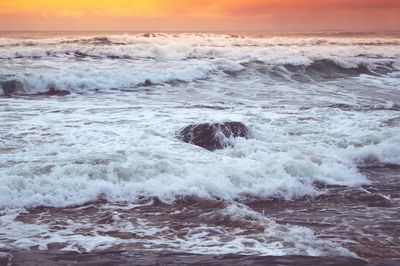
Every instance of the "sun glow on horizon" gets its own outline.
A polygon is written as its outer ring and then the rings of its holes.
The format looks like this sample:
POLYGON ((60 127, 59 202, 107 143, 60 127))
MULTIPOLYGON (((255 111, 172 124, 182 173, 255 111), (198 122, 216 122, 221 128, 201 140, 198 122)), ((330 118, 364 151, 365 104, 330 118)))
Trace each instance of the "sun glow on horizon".
POLYGON ((163 30, 168 29, 233 29, 255 29, 344 29, 400 29, 400 1, 396 0, 256 0, 241 1, 237 0, 171 0, 106 0, 102 1, 94 0, 38 0, 34 1, 18 0, 3 0, 0 4, 0 29, 83 29, 110 29, 133 30, 150 28, 163 30))

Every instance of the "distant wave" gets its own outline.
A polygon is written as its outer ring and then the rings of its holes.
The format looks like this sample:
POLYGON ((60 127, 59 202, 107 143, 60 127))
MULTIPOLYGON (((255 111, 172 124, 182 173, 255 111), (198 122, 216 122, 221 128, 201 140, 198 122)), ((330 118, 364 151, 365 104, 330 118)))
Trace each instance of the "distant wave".
POLYGON ((274 80, 292 81, 303 82, 324 81, 342 78, 357 77, 361 75, 381 76, 389 74, 398 70, 393 65, 393 63, 389 63, 385 64, 379 63, 373 66, 368 66, 364 64, 358 64, 354 66, 345 66, 332 60, 326 59, 317 59, 308 64, 299 64, 301 65, 290 64, 276 65, 265 62, 259 60, 241 63, 246 68, 236 71, 225 71, 225 73, 233 77, 235 77, 250 70, 256 71, 269 77, 274 80))
POLYGON ((68 36, 37 38, 0 38, 0 59, 2 63, 0 70, 0 95, 29 95, 46 93, 51 88, 72 93, 84 93, 88 91, 133 90, 143 86, 170 86, 210 79, 214 79, 223 82, 231 80, 244 80, 255 77, 268 84, 283 82, 305 83, 331 81, 337 79, 358 77, 363 75, 381 77, 398 75, 400 67, 400 41, 396 36, 383 38, 373 37, 271 37, 207 34, 179 34, 146 33, 142 34, 101 35, 97 36, 68 36))
POLYGON ((51 38, 31 39, 0 38, 0 57, 4 59, 12 59, 20 56, 25 57, 64 57, 68 52, 71 56, 76 51, 86 54, 104 58, 108 55, 122 56, 127 55, 132 58, 137 59, 151 58, 163 60, 180 60, 198 58, 202 59, 223 58, 240 60, 241 59, 258 59, 264 61, 275 58, 285 59, 288 54, 292 56, 286 63, 301 63, 302 55, 314 55, 322 59, 331 56, 356 57, 397 58, 400 38, 333 38, 311 37, 304 38, 292 37, 252 37, 236 35, 198 34, 161 34, 149 33, 132 35, 125 34, 119 35, 83 37, 79 36, 68 36, 51 38), (386 49, 380 49, 386 45, 386 49), (343 53, 337 54, 338 50, 343 53))
MULTIPOLYGON (((16 74, 0 75, 0 93, 7 96, 22 95, 43 94, 51 89, 59 91, 67 91, 71 93, 83 93, 87 91, 110 90, 134 90, 141 87, 158 86, 174 86, 186 83, 215 77, 233 79, 245 78, 249 75, 261 76, 271 81, 298 82, 302 83, 327 81, 335 79, 357 77, 361 75, 382 76, 398 71, 392 63, 384 64, 379 63, 372 67, 361 64, 351 67, 346 67, 331 60, 325 59, 313 60, 310 64, 297 65, 291 64, 276 65, 257 60, 242 62, 235 66, 231 64, 201 65, 193 67, 175 69, 155 68, 151 70, 144 70, 126 69, 126 65, 120 70, 108 69, 85 73, 75 71, 65 72, 57 72, 52 75, 45 73, 33 73, 20 75, 16 74)), ((72 55, 81 59, 91 58, 96 60, 98 57, 76 52, 72 55)), ((129 58, 109 57, 107 59, 124 60, 129 58)))
POLYGON ((336 45, 341 46, 360 45, 367 46, 400 45, 400 41, 397 37, 389 35, 385 37, 371 37, 359 35, 352 36, 317 36, 313 35, 305 36, 266 36, 262 35, 250 36, 234 34, 217 34, 195 33, 179 33, 174 34, 160 33, 142 33, 140 34, 118 34, 102 35, 89 37, 75 36, 73 35, 65 37, 50 37, 39 39, 23 39, 21 38, 17 39, 4 37, 0 39, 0 47, 21 46, 51 45, 66 44, 76 44, 105 46, 112 45, 127 45, 136 43, 145 40, 157 40, 182 39, 190 39, 214 41, 223 41, 232 43, 238 46, 243 46, 247 45, 256 46, 284 46, 313 45, 318 46, 326 44, 332 46, 336 45))

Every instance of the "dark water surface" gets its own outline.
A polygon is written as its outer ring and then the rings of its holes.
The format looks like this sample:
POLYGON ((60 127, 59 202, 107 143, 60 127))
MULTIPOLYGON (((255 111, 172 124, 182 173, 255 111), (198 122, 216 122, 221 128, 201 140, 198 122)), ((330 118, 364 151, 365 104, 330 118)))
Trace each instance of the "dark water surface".
POLYGON ((202 266, 215 265, 244 265, 248 266, 257 265, 274 265, 287 266, 301 265, 340 266, 344 265, 355 266, 394 266, 399 264, 400 260, 389 260, 378 262, 369 262, 359 259, 344 257, 316 257, 294 256, 256 256, 234 255, 199 255, 179 253, 118 252, 100 252, 85 254, 65 252, 18 251, 7 254, 0 253, 0 262, 2 265, 23 266, 40 266, 63 265, 67 266, 78 265, 88 266, 125 265, 138 265, 142 266, 163 265, 198 265, 202 266))
MULTIPOLYGON (((347 188, 334 186, 326 187, 327 193, 320 196, 286 201, 279 199, 240 199, 238 204, 242 204, 258 213, 272 217, 277 224, 305 226, 312 229, 320 239, 326 239, 339 243, 362 258, 370 261, 400 258, 400 234, 398 229, 400 225, 400 178, 399 167, 384 166, 362 170, 375 182, 361 188, 347 188)), ((105 229, 109 225, 116 224, 114 213, 119 212, 119 219, 134 222, 141 218, 151 222, 153 226, 160 227, 168 223, 169 231, 160 233, 167 238, 176 236, 182 239, 187 239, 196 230, 210 230, 206 228, 218 228, 223 230, 210 231, 208 237, 215 235, 222 236, 221 240, 228 241, 235 236, 235 230, 239 228, 244 229, 237 235, 242 237, 246 236, 250 239, 257 239, 258 234, 262 235, 265 228, 265 224, 255 221, 253 216, 236 218, 222 211, 231 204, 222 200, 214 200, 195 198, 178 200, 174 205, 168 205, 156 199, 145 200, 140 207, 129 208, 126 204, 113 205, 100 201, 76 207, 64 208, 53 208, 43 207, 31 209, 26 213, 19 215, 15 220, 30 224, 51 224, 49 231, 64 229, 69 226, 66 221, 73 220, 75 225, 82 221, 82 227, 73 229, 75 233, 91 235, 99 234, 126 240, 134 240, 139 242, 126 244, 120 244, 110 248, 112 251, 145 249, 150 238, 161 238, 160 234, 152 236, 115 228, 105 229)), ((46 244, 49 249, 55 251, 65 247, 67 243, 55 243, 46 244)), ((161 242, 151 248, 163 248, 166 244, 161 242)))

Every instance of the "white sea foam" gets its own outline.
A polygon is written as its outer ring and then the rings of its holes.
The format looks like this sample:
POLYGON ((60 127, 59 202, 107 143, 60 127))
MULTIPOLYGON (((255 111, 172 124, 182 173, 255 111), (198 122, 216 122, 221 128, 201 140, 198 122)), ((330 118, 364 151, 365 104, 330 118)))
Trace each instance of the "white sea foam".
MULTIPOLYGON (((400 105, 398 70, 389 66, 399 67, 398 38, 306 38, 302 37, 270 38, 249 37, 233 38, 226 35, 160 34, 153 37, 138 35, 107 36, 107 40, 81 36, 23 40, 0 38, 0 82, 16 80, 23 84, 21 95, 47 91, 50 85, 76 93, 66 97, 0 97, 0 185, 1 233, 6 232, 15 247, 32 247, 38 236, 49 229, 44 224, 30 225, 15 221, 16 214, 29 207, 46 206, 64 207, 104 198, 112 202, 122 201, 132 203, 142 197, 157 197, 172 204, 178 197, 191 196, 206 198, 219 198, 229 202, 244 196, 267 198, 278 197, 288 200, 303 196, 314 196, 325 192, 317 188, 318 183, 346 186, 360 186, 371 182, 358 170, 361 165, 400 164, 398 109, 400 105), (242 121, 252 130, 253 139, 236 139, 234 147, 213 152, 179 141, 174 133, 189 123, 242 121), (364 73, 353 70, 365 65, 371 72, 377 67, 390 68, 391 73, 364 73), (314 62, 338 70, 331 73, 319 73, 320 66, 306 70, 314 62), (308 82, 292 80, 294 73, 309 77, 308 82), (28 236, 17 241, 23 232, 28 236)), ((310 229, 302 227, 281 227, 267 217, 265 227, 270 226, 261 240, 246 248, 249 240, 238 237, 225 245, 212 245, 220 240, 204 235, 205 229, 201 227, 183 242, 168 240, 172 247, 199 252, 254 252, 264 254, 298 254, 316 255, 325 254, 323 250, 338 250, 330 244, 322 244, 310 229), (286 241, 294 245, 292 249, 280 245, 286 241), (281 242, 267 241, 278 236, 281 242)), ((44 249, 48 243, 67 241, 70 249, 76 249, 77 243, 86 242, 85 250, 108 248, 116 239, 100 235, 92 236, 73 235, 68 230, 84 225, 72 225, 65 231, 49 235, 49 241, 41 241, 44 249)), ((136 229, 161 232, 163 228, 146 225, 145 221, 136 229)), ((243 210, 236 206, 230 206, 230 211, 240 216, 243 210)))
MULTIPOLYGON (((140 196, 157 196, 169 202, 179 195, 196 195, 202 197, 219 197, 230 199, 246 194, 263 197, 278 196, 289 198, 318 193, 314 187, 314 182, 353 186, 368 182, 358 171, 357 164, 374 156, 376 162, 400 163, 400 153, 395 143, 399 143, 398 128, 381 128, 381 121, 392 117, 393 111, 365 112, 351 112, 328 108, 295 111, 297 107, 261 109, 257 106, 232 107, 231 111, 202 108, 177 108, 178 103, 162 102, 163 95, 132 94, 128 93, 107 97, 103 95, 79 96, 58 100, 2 99, 2 129, 2 146, 8 150, 2 152, 0 162, 2 177, 0 207, 20 207, 45 205, 64 206, 83 203, 104 195, 111 200, 132 200, 140 196), (195 146, 182 143, 174 137, 174 132, 188 123, 207 121, 223 121, 229 119, 243 121, 253 130, 254 140, 237 139, 235 147, 212 153, 195 146), (159 105, 153 102, 159 98, 159 105), (287 115, 297 111, 297 115, 287 115)), ((195 104, 203 90, 190 93, 191 104, 195 104)))
MULTIPOLYGON (((275 75, 277 70, 280 76, 286 76, 289 80, 292 73, 286 73, 286 69, 275 69, 287 64, 295 66, 308 65, 319 60, 329 60, 345 68, 353 68, 363 65, 373 70, 377 67, 385 68, 398 61, 400 55, 398 51, 399 43, 398 38, 389 38, 382 40, 378 38, 317 38, 313 37, 303 38, 296 37, 266 38, 252 37, 232 38, 227 35, 187 34, 171 35, 159 34, 149 38, 138 35, 85 36, 57 37, 46 39, 16 39, 4 38, 0 39, 0 58, 2 66, 0 70, 0 80, 18 80, 22 82, 24 89, 22 93, 36 93, 45 91, 50 85, 73 92, 84 92, 88 90, 99 89, 103 90, 132 88, 144 83, 147 79, 153 83, 162 84, 177 80, 189 82, 200 79, 211 78, 224 79, 226 71, 244 69, 240 64, 256 60, 264 63, 256 69, 275 75)), ((307 77, 307 73, 302 73, 307 77)))
MULTIPOLYGON (((276 256, 293 254, 297 255, 318 256, 356 256, 355 254, 328 240, 320 240, 311 230, 304 227, 277 224, 274 220, 252 210, 240 204, 232 203, 225 209, 211 215, 222 215, 233 221, 245 221, 258 227, 261 231, 250 234, 243 228, 226 228, 216 225, 186 225, 181 228, 179 234, 166 223, 156 224, 141 218, 130 218, 129 220, 117 211, 113 212, 111 222, 103 224, 94 224, 89 219, 70 219, 62 221, 62 226, 55 231, 53 227, 58 218, 52 217, 53 225, 42 221, 47 219, 43 216, 32 223, 25 223, 15 220, 17 215, 10 213, 0 216, 3 236, 10 243, 0 243, 0 248, 28 249, 36 246, 39 250, 47 250, 53 243, 60 243, 64 244, 63 250, 67 251, 90 252, 96 250, 106 250, 118 245, 122 247, 129 247, 130 250, 139 248, 156 251, 162 251, 191 252, 197 254, 227 254, 272 255, 276 256), (112 232, 127 232, 137 237, 127 239, 108 235, 112 232), (87 232, 82 234, 76 232, 87 232)), ((102 209, 118 209, 118 206, 106 206, 102 209)), ((129 210, 134 211, 134 207, 128 205, 129 210)), ((204 218, 207 214, 199 214, 204 218)), ((140 209, 140 204, 135 207, 140 209)))

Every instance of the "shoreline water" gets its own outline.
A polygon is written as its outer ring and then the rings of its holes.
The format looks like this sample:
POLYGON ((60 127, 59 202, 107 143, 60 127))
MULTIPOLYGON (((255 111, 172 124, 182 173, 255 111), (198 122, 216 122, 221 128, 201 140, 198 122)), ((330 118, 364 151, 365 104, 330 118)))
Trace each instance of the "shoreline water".
MULTIPOLYGON (((62 252, 61 249, 76 249, 86 253, 91 247, 91 242, 96 243, 92 252, 96 252, 96 245, 108 252, 140 249, 147 254, 162 249, 186 249, 192 253, 202 250, 204 254, 213 252, 229 254, 229 242, 236 238, 250 244, 261 235, 266 234, 265 230, 283 232, 294 227, 303 226, 313 230, 316 238, 314 241, 329 240, 346 248, 361 259, 372 261, 379 261, 400 258, 400 247, 397 229, 400 219, 398 211, 399 205, 398 201, 400 188, 398 167, 370 167, 362 170, 374 182, 361 188, 346 188, 338 186, 325 186, 326 193, 316 197, 306 197, 288 201, 277 198, 247 198, 237 199, 236 203, 218 199, 194 198, 178 199, 172 204, 165 203, 157 199, 144 199, 134 205, 127 203, 113 203, 102 200, 87 203, 82 206, 71 206, 66 208, 40 207, 29 209, 15 217, 15 221, 20 223, 19 228, 26 228, 28 235, 31 226, 35 225, 39 228, 46 225, 50 225, 45 231, 33 233, 29 238, 35 238, 38 243, 32 242, 31 249, 48 249, 48 252, 62 252), (193 235, 205 233, 210 234, 195 241, 190 239, 193 235), (210 242, 208 238, 220 238, 219 244, 210 242), (82 238, 71 238, 70 234, 82 235, 82 238), (167 223, 169 229, 165 231, 161 230, 167 223), (239 227, 245 231, 234 233, 239 227), (134 227, 125 227, 131 221, 134 227), (107 249, 104 245, 110 241, 110 245, 107 249), (187 246, 192 240, 194 247, 187 246), (89 242, 86 246, 79 242, 89 242), (235 217, 240 211, 244 214, 235 217), (34 236, 43 233, 43 237, 34 236), (68 242, 75 243, 68 247, 68 242), (146 230, 154 233, 146 234, 146 230), (137 224, 142 219, 141 225, 137 224)), ((312 247, 312 241, 303 246, 299 245, 297 252, 303 252, 312 247)), ((245 244, 230 252, 250 252, 245 244)), ((297 239, 290 240, 295 246, 302 242, 305 236, 299 235, 297 239)), ((335 247, 324 242, 320 242, 320 249, 331 249, 335 247)), ((274 238, 282 236, 272 234, 270 239, 258 240, 274 243, 274 238)), ((15 241, 23 243, 23 239, 19 239, 17 233, 15 241)), ((5 239, 14 237, 3 232, 5 239)), ((338 250, 337 256, 344 252, 338 250)), ((293 252, 287 247, 287 252, 293 252)))
POLYGON ((69 252, 27 251, 21 250, 17 251, 0 251, 0 264, 10 266, 34 266, 39 265, 43 266, 62 265, 68 266, 77 265, 87 266, 92 265, 131 265, 142 266, 165 265, 193 265, 200 266, 223 265, 245 265, 250 266, 254 265, 289 266, 301 265, 338 266, 395 266, 399 264, 400 260, 369 261, 348 257, 318 257, 296 256, 252 256, 228 254, 226 255, 201 255, 182 253, 154 252, 131 251, 109 252, 75 253, 69 252))

